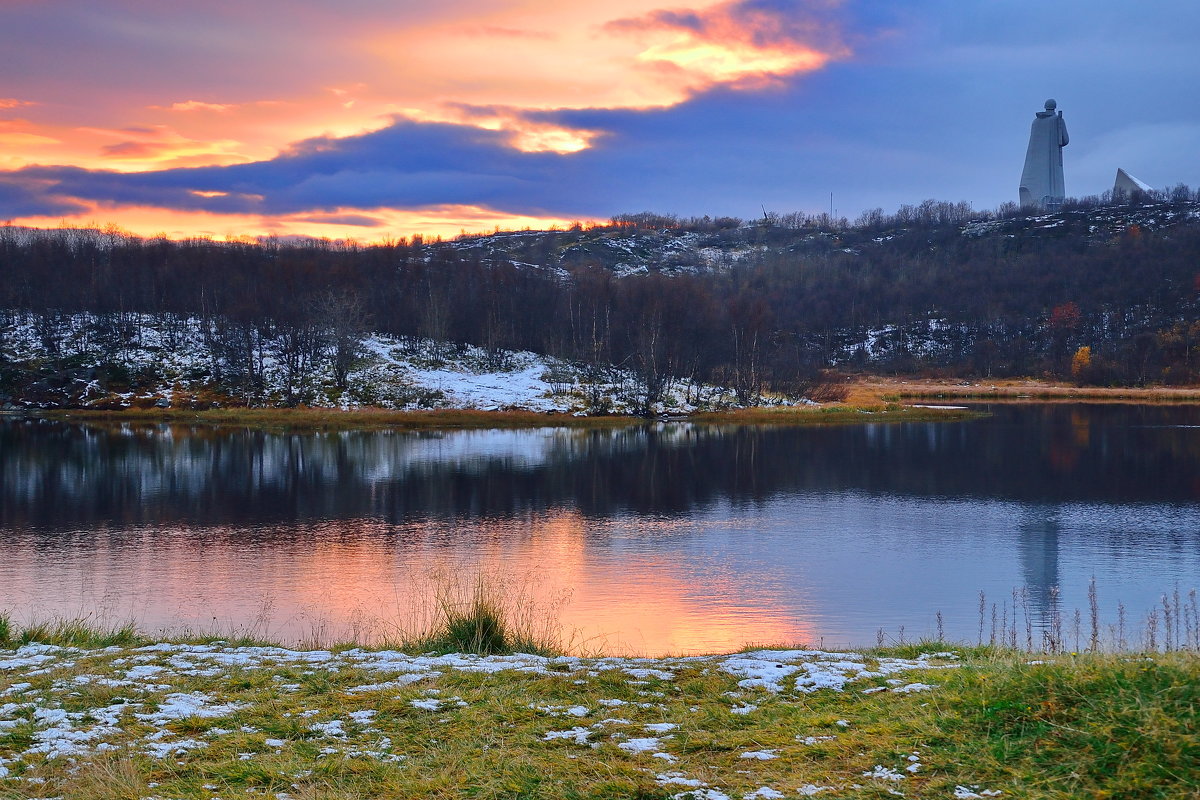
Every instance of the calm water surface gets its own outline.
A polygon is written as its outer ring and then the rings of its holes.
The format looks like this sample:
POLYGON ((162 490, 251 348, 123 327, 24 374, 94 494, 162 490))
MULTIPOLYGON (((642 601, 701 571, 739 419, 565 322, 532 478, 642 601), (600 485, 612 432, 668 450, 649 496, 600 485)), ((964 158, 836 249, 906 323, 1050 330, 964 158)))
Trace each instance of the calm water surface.
POLYGON ((750 641, 872 645, 881 627, 891 639, 932 634, 940 610, 948 637, 976 640, 980 591, 1003 608, 1015 587, 1027 587, 1026 604, 1037 625, 1057 601, 1062 610, 1087 609, 1087 580, 1095 575, 1105 618, 1115 620, 1118 600, 1128 607, 1131 626, 1168 591, 1200 585, 1200 408, 1103 405, 994 406, 989 419, 958 423, 785 428, 661 425, 614 431, 549 430, 285 435, 176 426, 108 427, 28 420, 0 421, 0 605, 21 620, 88 613, 145 628, 245 630, 282 640, 378 633, 411 617, 435 581, 482 572, 529 591, 545 609, 555 605, 563 629, 581 648, 645 654, 729 650, 750 641))

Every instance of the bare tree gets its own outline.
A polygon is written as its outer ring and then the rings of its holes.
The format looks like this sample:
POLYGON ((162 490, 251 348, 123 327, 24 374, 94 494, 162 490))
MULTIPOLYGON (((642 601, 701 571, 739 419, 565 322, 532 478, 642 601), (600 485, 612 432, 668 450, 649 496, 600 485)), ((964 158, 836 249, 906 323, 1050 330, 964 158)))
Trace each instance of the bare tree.
POLYGON ((370 315, 360 294, 352 288, 328 292, 317 301, 316 316, 322 326, 328 331, 331 371, 335 386, 344 392, 349 386, 348 376, 356 361, 361 357, 363 339, 369 325, 370 315))

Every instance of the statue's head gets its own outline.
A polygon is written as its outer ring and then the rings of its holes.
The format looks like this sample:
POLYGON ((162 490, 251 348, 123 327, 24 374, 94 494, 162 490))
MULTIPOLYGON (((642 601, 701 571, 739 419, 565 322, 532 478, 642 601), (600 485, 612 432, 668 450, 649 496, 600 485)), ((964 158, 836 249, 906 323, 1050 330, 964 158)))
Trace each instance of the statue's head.
POLYGON ((1046 111, 1054 111, 1057 105, 1055 99, 1049 99, 1045 101, 1044 107, 1046 111))

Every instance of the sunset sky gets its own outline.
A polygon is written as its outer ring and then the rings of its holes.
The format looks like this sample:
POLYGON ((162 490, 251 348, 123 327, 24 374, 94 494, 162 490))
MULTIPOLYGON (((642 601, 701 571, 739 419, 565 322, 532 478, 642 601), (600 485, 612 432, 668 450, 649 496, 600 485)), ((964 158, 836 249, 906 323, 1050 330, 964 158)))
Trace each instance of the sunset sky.
POLYGON ((545 226, 645 210, 691 215, 829 210, 830 194, 840 216, 933 198, 990 207, 1015 198, 1030 121, 1048 96, 1058 100, 1072 138, 1065 154, 1068 195, 1096 194, 1110 188, 1118 166, 1156 187, 1200 182, 1200 3, 1190 0, 1121 1, 753 0, 714 3, 667 0, 339 0, 271 0, 164 3, 159 0, 0 0, 0 220, 37 226, 114 224, 137 233, 216 237, 301 234, 372 241, 398 236, 545 226))

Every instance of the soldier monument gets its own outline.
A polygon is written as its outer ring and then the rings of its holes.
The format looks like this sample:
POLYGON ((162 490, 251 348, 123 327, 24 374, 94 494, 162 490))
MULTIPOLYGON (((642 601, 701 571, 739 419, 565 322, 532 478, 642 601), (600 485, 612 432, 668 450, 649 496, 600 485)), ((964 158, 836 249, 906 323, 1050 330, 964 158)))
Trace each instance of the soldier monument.
POLYGON ((1065 196, 1062 148, 1068 144, 1069 139, 1061 111, 1056 111, 1056 100, 1050 99, 1045 102, 1045 111, 1036 113, 1036 118, 1032 123, 1030 137, 1019 192, 1021 206, 1049 210, 1058 210, 1065 196))

